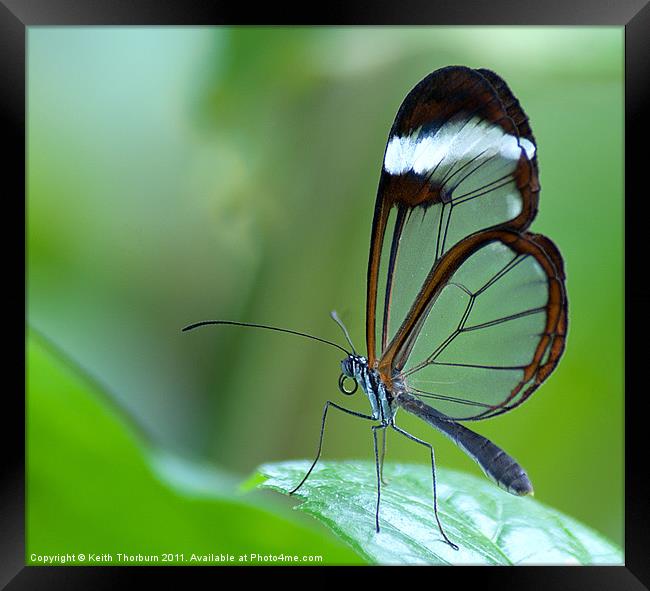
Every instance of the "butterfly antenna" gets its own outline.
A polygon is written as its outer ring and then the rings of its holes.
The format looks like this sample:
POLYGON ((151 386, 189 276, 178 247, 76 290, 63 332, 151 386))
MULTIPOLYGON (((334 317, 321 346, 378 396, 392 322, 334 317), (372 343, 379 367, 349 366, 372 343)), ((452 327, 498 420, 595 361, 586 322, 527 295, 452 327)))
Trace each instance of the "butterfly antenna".
POLYGON ((329 314, 332 318, 339 326, 342 330, 344 334, 346 339, 355 355, 357 354, 354 345, 353 345, 347 329, 335 310, 334 310, 329 314))
POLYGON ((339 345, 331 341, 324 339, 305 333, 267 325, 240 322, 221 320, 210 320, 208 321, 202 321, 187 326, 182 329, 182 332, 189 331, 202 326, 211 325, 219 325, 240 326, 264 329, 291 334, 328 344, 342 351, 347 355, 351 355, 348 351, 339 345))

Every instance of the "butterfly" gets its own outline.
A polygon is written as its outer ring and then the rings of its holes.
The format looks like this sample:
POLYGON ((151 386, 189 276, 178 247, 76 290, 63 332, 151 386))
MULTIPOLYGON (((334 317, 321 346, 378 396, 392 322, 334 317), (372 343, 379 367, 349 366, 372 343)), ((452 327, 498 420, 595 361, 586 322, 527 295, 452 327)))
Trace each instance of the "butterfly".
POLYGON ((317 456, 292 495, 306 482, 321 456, 327 414, 331 408, 372 422, 377 486, 375 529, 380 532, 380 504, 387 430, 392 430, 430 451, 434 517, 443 541, 456 550, 458 546, 445 534, 438 512, 434 446, 402 429, 395 421, 400 408, 418 417, 456 443, 500 487, 517 496, 533 493, 531 482, 519 463, 491 441, 464 426, 460 422, 484 420, 510 411, 528 399, 557 366, 565 348, 568 308, 563 260, 559 250, 548 237, 527 231, 537 212, 540 192, 536 144, 527 115, 503 79, 490 70, 451 66, 431 72, 410 91, 399 108, 385 148, 372 224, 367 279, 366 322, 366 356, 358 354, 342 321, 332 312, 352 350, 306 333, 265 325, 223 321, 206 321, 187 326, 184 331, 208 324, 244 325, 294 334, 333 345, 347 354, 340 364, 339 391, 351 397, 360 387, 370 403, 370 413, 356 412, 330 400, 324 405, 317 456))

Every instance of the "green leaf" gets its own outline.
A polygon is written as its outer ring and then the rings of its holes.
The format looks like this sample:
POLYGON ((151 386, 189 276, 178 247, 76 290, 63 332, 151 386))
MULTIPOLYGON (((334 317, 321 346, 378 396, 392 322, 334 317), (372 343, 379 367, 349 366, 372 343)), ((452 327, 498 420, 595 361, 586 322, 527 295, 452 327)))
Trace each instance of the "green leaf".
POLYGON ((247 498, 237 491, 238 478, 211 464, 194 462, 171 455, 146 442, 136 428, 94 382, 38 335, 31 332, 28 339, 26 556, 27 564, 43 564, 43 556, 60 557, 73 564, 137 564, 141 555, 143 563, 162 564, 166 553, 171 564, 240 563, 239 556, 247 556, 244 563, 287 564, 267 556, 300 556, 322 556, 322 564, 360 564, 362 559, 326 530, 300 521, 284 507, 271 505, 260 492, 247 498), (120 559, 119 554, 135 556, 137 561, 120 559), (200 560, 190 560, 194 553, 200 560))
MULTIPOLYGON (((443 542, 433 514, 430 468, 422 465, 385 465, 385 478, 389 483, 382 488, 379 535, 375 530, 376 482, 374 463, 355 461, 342 462, 320 462, 295 496, 303 500, 298 508, 316 517, 371 562, 379 564, 437 564, 526 565, 543 564, 568 565, 623 564, 622 551, 595 532, 571 518, 529 497, 516 497, 501 490, 488 480, 437 467, 437 480, 439 515, 446 533, 460 548, 457 552, 443 542)), ((258 471, 266 480, 259 486, 287 493, 299 483, 309 467, 308 461, 263 464, 258 471)))

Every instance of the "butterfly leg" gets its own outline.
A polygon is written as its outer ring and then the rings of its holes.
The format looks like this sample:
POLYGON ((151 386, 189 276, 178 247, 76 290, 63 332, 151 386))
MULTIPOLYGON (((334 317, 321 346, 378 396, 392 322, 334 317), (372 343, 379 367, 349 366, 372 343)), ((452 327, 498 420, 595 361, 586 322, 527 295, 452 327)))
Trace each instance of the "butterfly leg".
POLYGON ((376 519, 376 531, 378 534, 380 530, 379 521, 379 511, 381 495, 382 469, 380 466, 377 438, 377 430, 382 429, 385 437, 385 432, 387 425, 381 424, 372 427, 374 445, 375 459, 376 463, 377 485, 376 519))
POLYGON ((400 428, 393 423, 391 428, 405 436, 411 440, 424 446, 430 450, 431 458, 433 492, 434 512, 435 518, 441 534, 447 544, 455 550, 460 548, 448 538, 443 529, 438 515, 437 502, 437 494, 435 470, 435 460, 434 451, 432 445, 422 440, 421 440, 400 428))
POLYGON ((347 409, 331 401, 327 401, 324 408, 323 413, 320 434, 319 443, 316 457, 308 471, 299 484, 288 494, 293 495, 304 483, 310 475, 319 460, 321 455, 324 433, 327 414, 329 407, 331 406, 345 413, 361 418, 374 421, 376 419, 372 416, 347 409))
POLYGON ((384 478, 383 469, 386 450, 386 437, 387 431, 385 428, 382 432, 382 445, 380 461, 380 468, 381 480, 382 484, 387 485, 388 483, 384 478))

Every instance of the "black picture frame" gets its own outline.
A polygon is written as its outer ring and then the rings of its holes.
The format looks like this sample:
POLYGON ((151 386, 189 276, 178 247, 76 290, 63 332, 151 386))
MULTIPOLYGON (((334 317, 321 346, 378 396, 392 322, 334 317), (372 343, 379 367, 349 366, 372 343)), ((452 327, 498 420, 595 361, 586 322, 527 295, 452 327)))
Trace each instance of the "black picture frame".
MULTIPOLYGON (((650 588, 650 520, 648 516, 649 487, 645 460, 647 445, 644 430, 644 400, 647 390, 640 378, 649 346, 645 343, 650 290, 641 286, 646 253, 644 202, 650 200, 644 165, 648 142, 642 135, 647 127, 650 95, 650 0, 494 0, 412 1, 367 5, 359 2, 329 3, 321 6, 320 20, 328 24, 533 25, 604 25, 625 27, 625 184, 626 188, 625 229, 625 254, 626 319, 625 498, 625 567, 531 567, 439 570, 431 584, 442 584, 438 577, 453 577, 453 585, 469 585, 476 576, 482 588, 505 585, 517 589, 545 589, 633 590, 650 588)), ((197 0, 0 0, 0 49, 4 153, 4 204, 16 205, 16 214, 26 232, 25 207, 19 196, 25 194, 25 136, 26 28, 41 25, 238 25, 254 14, 255 24, 270 24, 281 15, 288 15, 297 24, 306 24, 308 17, 295 9, 280 11, 275 3, 255 8, 197 0)), ((25 408, 19 385, 4 392, 2 483, 0 487, 0 584, 9 589, 91 589, 118 588, 128 578, 156 577, 156 584, 169 585, 178 572, 187 580, 213 569, 94 567, 25 567, 25 448, 25 408)), ((6 260, 15 263, 17 285, 25 281, 25 259, 15 255, 18 236, 5 247, 6 260)), ((25 338, 26 305, 22 323, 19 314, 7 313, 5 326, 14 322, 25 338)), ((6 213, 4 235, 21 225, 6 213)), ((256 572, 267 576, 287 569, 256 568, 256 572)), ((314 569, 291 568, 292 575, 314 574, 314 569)), ((348 569, 344 576, 365 576, 363 569, 348 569)), ((5 267, 6 286, 13 284, 5 267)), ((602 476, 607 479, 607 467, 603 465, 602 476)), ((21 367, 18 359, 8 367, 21 367)), ((24 350, 15 356, 25 360, 24 350)), ((622 360, 602 360, 606 363, 617 363, 622 360)))

